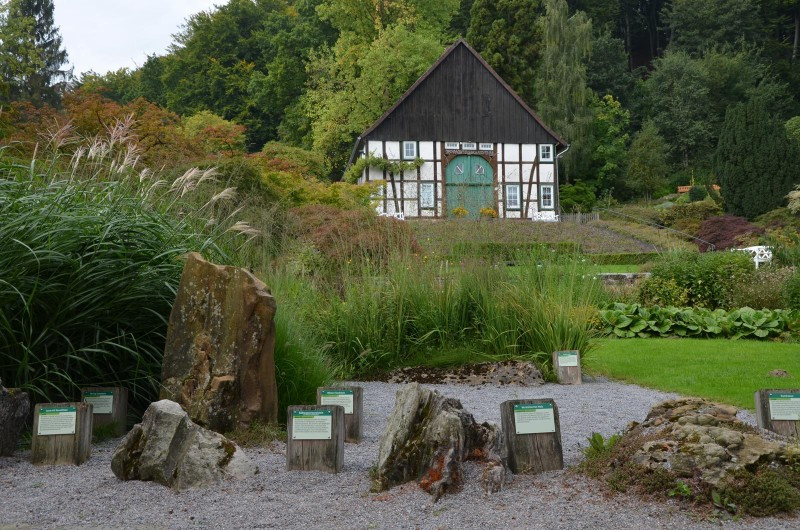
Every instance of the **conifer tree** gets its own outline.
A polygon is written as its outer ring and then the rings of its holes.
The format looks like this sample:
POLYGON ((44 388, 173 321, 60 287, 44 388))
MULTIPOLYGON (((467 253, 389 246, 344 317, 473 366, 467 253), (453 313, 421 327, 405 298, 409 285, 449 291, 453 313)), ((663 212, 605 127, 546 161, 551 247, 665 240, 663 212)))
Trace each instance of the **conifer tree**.
POLYGON ((0 4, 0 90, 0 100, 16 100, 23 99, 38 103, 57 104, 71 72, 61 69, 67 60, 67 52, 63 49, 61 36, 53 18, 54 7, 53 0, 11 0, 0 4))
POLYGON ((763 104, 756 100, 728 109, 713 161, 713 169, 721 187, 721 192, 728 212, 751 219, 785 204, 786 196, 795 184, 800 182, 800 146, 788 138, 783 123, 769 115, 763 104))

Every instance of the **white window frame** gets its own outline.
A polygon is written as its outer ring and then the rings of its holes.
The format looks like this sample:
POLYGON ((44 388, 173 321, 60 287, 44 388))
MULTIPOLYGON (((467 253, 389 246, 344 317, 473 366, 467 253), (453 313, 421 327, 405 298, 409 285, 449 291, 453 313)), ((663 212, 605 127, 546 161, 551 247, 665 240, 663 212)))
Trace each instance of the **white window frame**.
POLYGON ((433 209, 435 206, 435 184, 431 182, 424 182, 420 184, 420 209, 433 209))
POLYGON ((539 193, 541 209, 544 210, 554 210, 554 185, 550 184, 545 185, 540 185, 539 193), (549 203, 546 203, 545 194, 545 189, 549 190, 549 203))
POLYGON ((463 150, 467 150, 476 151, 477 149, 477 144, 474 142, 463 142, 462 144, 462 148, 463 150))
POLYGON ((539 144, 539 158, 541 162, 553 162, 553 144, 539 144), (547 156, 545 156, 545 150, 547 150, 547 156))
POLYGON ((495 146, 491 143, 480 143, 479 146, 479 150, 486 151, 493 151, 494 147, 495 146))
POLYGON ((515 184, 511 185, 506 185, 505 190, 505 202, 507 210, 514 210, 516 211, 521 209, 521 198, 520 196, 521 192, 519 184, 515 184), (509 190, 513 188, 516 192, 516 200, 513 204, 509 199, 509 190))
POLYGON ((460 147, 460 143, 458 142, 445 142, 445 149, 448 150, 458 150, 460 147))
POLYGON ((412 160, 416 159, 417 155, 417 143, 414 141, 402 141, 402 159, 407 160, 412 160), (413 154, 409 155, 406 147, 412 147, 413 154))

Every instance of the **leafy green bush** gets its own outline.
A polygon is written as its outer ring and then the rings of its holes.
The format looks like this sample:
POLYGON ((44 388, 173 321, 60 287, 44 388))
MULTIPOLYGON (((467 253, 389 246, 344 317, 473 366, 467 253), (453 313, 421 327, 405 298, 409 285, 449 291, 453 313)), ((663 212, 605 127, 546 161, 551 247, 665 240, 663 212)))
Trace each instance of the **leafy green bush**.
POLYGON ((672 281, 677 289, 685 289, 687 297, 686 305, 711 308, 730 307, 731 293, 743 283, 751 280, 755 269, 752 260, 748 254, 741 252, 709 252, 705 253, 669 253, 653 266, 650 278, 642 284, 642 303, 648 304, 655 302, 647 297, 654 293, 661 293, 664 288, 672 289, 672 281))
POLYGON ((787 283, 786 290, 786 294, 787 306, 791 309, 800 310, 800 270, 798 270, 787 283))
POLYGON ((674 278, 653 277, 649 280, 644 282, 639 291, 639 300, 646 305, 673 306, 683 306, 687 305, 689 297, 688 288, 680 285, 674 278))
POLYGON ((777 337, 784 333, 800 333, 800 311, 774 310, 755 310, 747 307, 728 312, 721 309, 711 310, 699 308, 658 307, 647 307, 637 304, 628 305, 617 303, 598 312, 603 335, 624 338, 640 337, 645 338, 655 336, 666 337, 671 336, 688 337, 754 338, 759 339, 777 337))
POLYGON ((748 281, 741 282, 731 291, 730 302, 730 307, 745 307, 775 309, 790 308, 790 281, 796 272, 790 267, 766 266, 762 265, 752 276, 748 281))
POLYGON ((668 226, 673 226, 678 220, 691 220, 702 221, 722 214, 722 210, 717 204, 710 200, 702 200, 683 204, 677 204, 670 208, 663 210, 659 219, 659 223, 668 226))
POLYGON ((692 203, 698 202, 704 200, 707 194, 705 187, 696 185, 690 188, 689 193, 689 198, 692 203))

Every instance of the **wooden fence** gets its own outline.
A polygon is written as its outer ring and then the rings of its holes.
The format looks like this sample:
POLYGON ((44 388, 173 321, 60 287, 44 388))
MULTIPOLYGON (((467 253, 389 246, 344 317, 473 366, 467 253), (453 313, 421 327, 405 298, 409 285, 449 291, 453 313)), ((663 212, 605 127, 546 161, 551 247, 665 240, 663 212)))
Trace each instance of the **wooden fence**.
POLYGON ((583 224, 591 222, 600 220, 600 212, 590 212, 588 213, 581 213, 561 214, 559 219, 563 222, 566 222, 578 224, 583 224))

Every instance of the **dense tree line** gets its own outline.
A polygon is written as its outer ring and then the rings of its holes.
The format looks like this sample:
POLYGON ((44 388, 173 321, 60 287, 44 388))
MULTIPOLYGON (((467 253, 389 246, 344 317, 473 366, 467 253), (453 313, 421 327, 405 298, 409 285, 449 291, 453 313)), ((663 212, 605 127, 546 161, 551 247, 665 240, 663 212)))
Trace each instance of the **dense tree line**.
MULTIPOLYGON (((75 79, 69 89, 101 94, 123 106, 141 98, 184 118, 210 124, 213 116, 244 127, 246 150, 257 151, 269 140, 313 149, 326 158, 333 178, 340 176, 354 139, 398 98, 452 41, 464 35, 509 84, 572 144, 561 166, 568 192, 584 197, 614 196, 619 199, 653 195, 694 179, 704 184, 720 180, 714 155, 731 128, 729 111, 740 106, 753 107, 774 123, 795 123, 800 111, 800 0, 231 0, 217 8, 194 15, 184 24, 167 54, 149 57, 142 67, 101 74, 88 72, 75 79)), ((2 98, 56 104, 65 57, 52 22, 52 0, 12 0, 5 2, 0 21, 2 98), (37 27, 28 40, 17 37, 37 27)), ((784 136, 799 128, 787 125, 784 136)))

